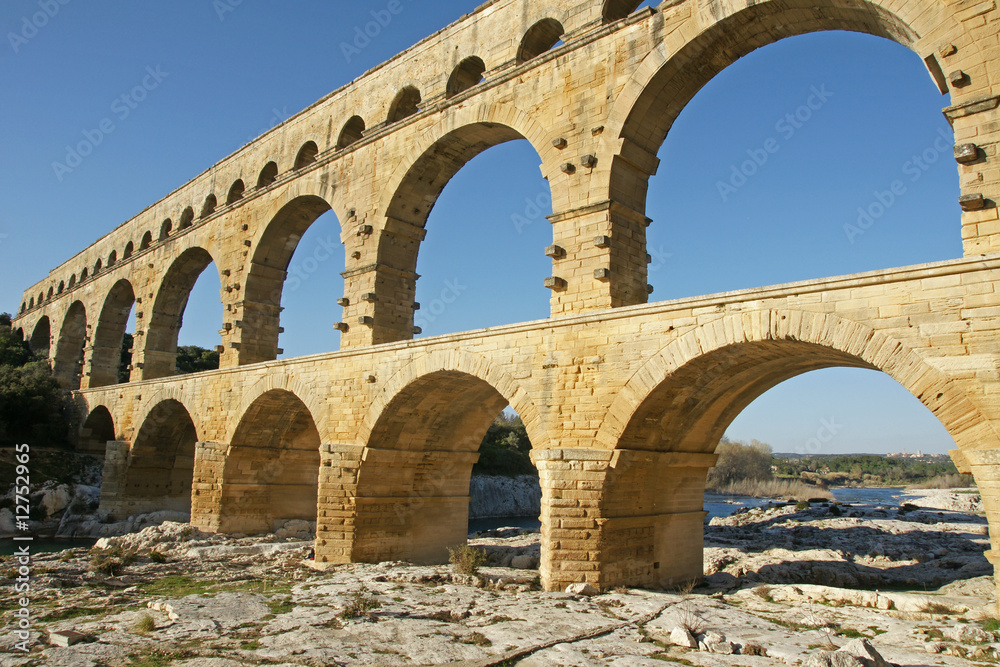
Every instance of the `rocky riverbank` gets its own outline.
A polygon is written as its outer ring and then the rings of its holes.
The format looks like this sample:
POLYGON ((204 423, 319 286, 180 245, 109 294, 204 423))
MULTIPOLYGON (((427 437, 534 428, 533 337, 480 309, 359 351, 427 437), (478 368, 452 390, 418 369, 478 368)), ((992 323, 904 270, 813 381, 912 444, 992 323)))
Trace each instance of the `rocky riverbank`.
MULTIPOLYGON (((899 665, 985 665, 997 662, 997 624, 986 616, 996 606, 991 570, 982 553, 988 546, 985 518, 968 513, 903 507, 892 510, 822 504, 745 511, 713 522, 706 528, 705 584, 689 591, 659 592, 634 589, 548 593, 537 590, 538 534, 504 529, 477 536, 470 542, 486 550, 490 559, 477 575, 458 574, 449 566, 421 567, 401 563, 353 564, 320 573, 310 567, 311 542, 291 537, 238 538, 203 534, 183 524, 168 523, 131 535, 103 540, 99 548, 38 555, 33 562, 31 601, 32 651, 25 656, 15 652, 16 637, 7 631, 0 640, 0 663, 6 665, 235 667, 239 665, 386 665, 407 664, 526 665, 654 665, 666 661, 707 667, 773 665, 879 665, 868 649, 899 665), (82 640, 68 648, 47 645, 72 629, 82 640)), ((0 598, 6 627, 12 628, 18 596, 7 586, 0 598)), ((6 559, 4 576, 13 577, 13 563, 6 559)))

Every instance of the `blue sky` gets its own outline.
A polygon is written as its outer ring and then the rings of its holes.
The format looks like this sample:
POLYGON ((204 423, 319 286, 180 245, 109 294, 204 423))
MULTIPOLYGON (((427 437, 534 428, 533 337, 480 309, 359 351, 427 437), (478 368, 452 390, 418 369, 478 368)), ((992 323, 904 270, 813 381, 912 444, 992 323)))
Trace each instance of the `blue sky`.
MULTIPOLYGON (((0 72, 5 93, 0 108, 0 283, 0 310, 16 311, 23 289, 118 225, 264 131, 372 67, 475 8, 477 1, 403 2, 403 10, 365 49, 346 58, 343 47, 385 2, 330 3, 317 0, 278 5, 254 0, 179 0, 168 5, 108 0, 97 3, 63 0, 51 17, 37 18, 45 1, 9 0, 0 6, 0 72), (52 165, 66 162, 67 149, 108 121, 114 128, 69 172, 52 165), (146 81, 147 89, 138 103, 129 92, 146 81)), ((710 82, 681 115, 660 152, 661 170, 651 181, 648 205, 653 301, 960 257, 957 168, 937 140, 949 128, 940 111, 950 102, 934 86, 918 56, 893 42, 839 31, 789 39, 749 54, 710 82), (907 189, 863 235, 850 238, 844 230, 897 179, 907 189), (934 158, 915 167, 912 157, 924 154, 934 158), (732 175, 740 168, 753 175, 743 179, 732 175)), ((474 160, 449 183, 431 216, 418 262, 420 317, 425 336, 547 317, 549 292, 541 285, 551 266, 541 250, 551 242, 547 188, 532 147, 523 141, 495 147, 474 160), (518 231, 516 215, 534 220, 518 231)), ((806 374, 776 387, 744 412, 730 428, 731 437, 769 441, 777 451, 945 451, 954 444, 930 412, 886 375, 868 371, 835 369, 806 374)), ((297 290, 284 296, 282 346, 289 357, 338 349, 339 339, 330 326, 340 318, 342 256, 320 265, 297 290), (310 303, 328 303, 319 313, 310 303)), ((194 289, 180 343, 215 346, 221 313, 215 268, 210 266, 194 289)), ((301 265, 324 237, 338 235, 337 219, 327 213, 304 236, 291 265, 301 265)))

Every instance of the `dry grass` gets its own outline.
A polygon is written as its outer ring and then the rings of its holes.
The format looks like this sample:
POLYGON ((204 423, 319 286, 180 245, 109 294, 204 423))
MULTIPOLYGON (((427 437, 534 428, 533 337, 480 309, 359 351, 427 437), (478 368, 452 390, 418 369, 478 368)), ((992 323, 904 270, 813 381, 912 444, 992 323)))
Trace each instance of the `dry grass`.
POLYGON ((743 480, 707 489, 712 493, 763 498, 787 498, 799 501, 803 501, 813 498, 826 498, 832 500, 834 496, 828 489, 807 484, 797 480, 773 479, 771 480, 743 480))
POLYGON ((965 488, 974 487, 975 483, 972 475, 954 474, 936 477, 924 482, 908 486, 907 489, 942 489, 965 488))

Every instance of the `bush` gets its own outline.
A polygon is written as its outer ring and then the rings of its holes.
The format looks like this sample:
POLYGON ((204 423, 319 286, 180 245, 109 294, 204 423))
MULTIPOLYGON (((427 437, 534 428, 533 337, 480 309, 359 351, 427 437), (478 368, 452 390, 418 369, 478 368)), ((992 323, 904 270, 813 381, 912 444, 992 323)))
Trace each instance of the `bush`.
POLYGON ((480 456, 478 461, 473 467, 473 475, 492 475, 513 476, 525 474, 537 476, 537 471, 530 459, 529 454, 531 446, 523 423, 518 416, 501 413, 489 428, 480 446, 480 456))
POLYGON ((132 627, 133 631, 139 634, 145 634, 151 632, 157 628, 154 620, 148 613, 144 613, 134 622, 132 627))
POLYGON ((474 575, 478 573, 478 569, 487 562, 487 555, 484 549, 473 547, 467 544, 452 548, 448 548, 450 556, 449 561, 459 573, 470 575, 474 575))
POLYGON ((749 444, 722 439, 716 451, 719 456, 718 464, 709 471, 708 480, 708 487, 713 490, 734 483, 746 480, 759 481, 767 481, 772 479, 772 452, 770 446, 755 440, 749 444))
POLYGON ((381 603, 378 598, 371 594, 367 587, 363 585, 353 593, 348 603, 340 615, 342 619, 353 619, 363 617, 369 617, 371 611, 380 607, 381 603))
POLYGON ((114 577, 119 576, 125 571, 126 567, 134 563, 138 557, 134 550, 125 550, 118 546, 114 546, 106 549, 93 549, 89 565, 90 571, 114 577))

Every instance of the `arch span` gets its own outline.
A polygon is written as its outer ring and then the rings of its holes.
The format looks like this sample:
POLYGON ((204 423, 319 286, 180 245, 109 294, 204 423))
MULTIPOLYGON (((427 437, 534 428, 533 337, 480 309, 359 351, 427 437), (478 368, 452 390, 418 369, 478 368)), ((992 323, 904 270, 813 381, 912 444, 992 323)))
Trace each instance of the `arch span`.
POLYGON ((75 301, 68 309, 62 323, 56 345, 53 363, 53 372, 56 378, 63 387, 69 389, 79 389, 80 387, 85 344, 87 340, 87 316, 84 304, 80 301, 75 301))
POLYGON ((547 132, 527 114, 513 107, 500 105, 482 105, 463 110, 424 134, 389 180, 379 208, 385 212, 378 239, 378 260, 372 273, 353 277, 357 281, 365 281, 357 291, 378 293, 379 297, 368 312, 351 311, 350 315, 372 315, 372 343, 380 343, 411 339, 413 335, 413 307, 416 291, 416 271, 418 250, 425 235, 426 221, 438 198, 448 183, 468 162, 493 146, 524 138, 533 146, 543 165, 559 161, 551 142, 546 146, 547 132))
POLYGON ((537 412, 518 383, 471 355, 432 354, 416 360, 391 378, 368 412, 358 438, 365 443, 356 482, 354 527, 352 535, 340 536, 351 543, 350 560, 372 562, 389 559, 402 559, 423 563, 446 562, 447 548, 464 542, 467 535, 470 476, 483 439, 490 425, 505 406, 512 405, 522 417, 534 446, 545 446, 537 412))
POLYGON ((29 348, 36 354, 45 357, 47 360, 50 356, 51 334, 50 320, 48 316, 43 316, 36 322, 29 340, 29 348))
POLYGON ((229 446, 222 475, 220 508, 217 522, 211 518, 198 520, 222 532, 265 533, 276 529, 285 521, 298 519, 314 522, 317 516, 317 493, 320 462, 320 436, 309 408, 291 392, 276 388, 258 396, 243 415, 229 446))
POLYGON ((142 367, 141 378, 146 380, 173 375, 175 371, 178 335, 189 296, 196 282, 205 269, 214 259, 208 251, 200 247, 190 247, 175 259, 160 282, 149 318, 142 350, 142 367))
MULTIPOLYGON (((846 30, 865 33, 889 39, 915 51, 922 34, 933 33, 940 43, 950 40, 971 49, 980 49, 941 7, 922 1, 904 4, 864 0, 850 0, 840 3, 818 3, 807 0, 766 0, 747 6, 713 4, 711 23, 691 39, 676 31, 646 57, 614 103, 603 145, 619 155, 630 154, 628 159, 619 158, 608 172, 611 198, 639 213, 644 211, 648 178, 656 171, 658 161, 655 157, 677 117, 698 91, 722 70, 752 51, 785 38, 819 31, 846 30)), ((930 54, 928 64, 932 69, 939 65, 930 54)))
POLYGON ((135 302, 135 293, 129 280, 122 279, 117 282, 108 293, 96 325, 87 385, 91 388, 115 384, 119 383, 119 367, 121 363, 121 348, 130 313, 135 302))
POLYGON ((678 337, 642 366, 616 398, 599 431, 596 441, 613 451, 603 478, 598 514, 604 519, 602 585, 668 586, 701 577, 702 560, 703 497, 708 469, 715 464, 714 450, 731 422, 753 401, 778 384, 806 372, 831 367, 853 367, 884 371, 930 408, 963 449, 992 448, 998 436, 974 403, 933 367, 902 344, 865 325, 834 316, 793 311, 764 311, 725 316, 678 337), (624 541, 625 534, 638 536, 624 541))
POLYGON ((192 484, 196 443, 198 439, 197 430, 189 412, 181 402, 171 398, 156 403, 145 415, 129 451, 109 449, 105 462, 105 474, 102 486, 101 507, 119 519, 130 515, 163 510, 190 513, 192 484))
POLYGON ((93 407, 80 429, 77 448, 77 452, 104 457, 108 442, 117 440, 114 421, 109 409, 103 405, 98 405, 93 407))

